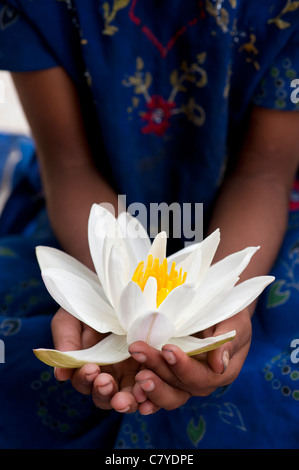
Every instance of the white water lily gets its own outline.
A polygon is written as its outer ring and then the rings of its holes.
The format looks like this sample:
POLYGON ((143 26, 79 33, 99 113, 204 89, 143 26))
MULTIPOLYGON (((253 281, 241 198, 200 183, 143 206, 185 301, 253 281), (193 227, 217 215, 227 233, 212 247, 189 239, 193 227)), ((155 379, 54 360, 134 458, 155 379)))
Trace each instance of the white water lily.
POLYGON ((111 333, 93 347, 83 350, 63 352, 51 349, 35 349, 34 352, 39 359, 52 366, 71 368, 80 367, 86 363, 108 364, 120 362, 130 357, 127 346, 136 341, 141 340, 160 350, 165 343, 177 345, 190 356, 216 348, 235 337, 235 331, 209 338, 198 338, 193 335, 235 315, 256 299, 267 285, 275 279, 271 276, 260 276, 238 283, 240 276, 258 247, 250 247, 230 255, 215 264, 211 264, 220 240, 220 233, 218 229, 201 242, 189 246, 166 258, 166 246, 167 238, 165 232, 158 233, 152 244, 143 226, 125 211, 116 218, 102 206, 94 204, 91 209, 88 227, 89 246, 96 273, 90 270, 74 258, 59 250, 48 247, 37 247, 36 251, 44 282, 49 292, 59 305, 75 317, 99 332, 111 333))

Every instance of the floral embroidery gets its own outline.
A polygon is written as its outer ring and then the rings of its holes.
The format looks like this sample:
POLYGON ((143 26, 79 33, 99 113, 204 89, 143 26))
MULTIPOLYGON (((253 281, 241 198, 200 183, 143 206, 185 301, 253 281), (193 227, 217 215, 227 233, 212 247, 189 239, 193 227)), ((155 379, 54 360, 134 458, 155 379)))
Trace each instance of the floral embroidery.
POLYGON ((188 424, 187 428, 187 432, 188 436, 194 447, 197 447, 199 443, 203 438, 206 432, 206 428, 207 426, 205 418, 201 415, 197 418, 196 422, 196 418, 192 418, 188 424))
POLYGON ((115 18, 119 10, 123 9, 129 5, 130 1, 131 0, 113 0, 113 3, 111 7, 108 1, 107 1, 103 4, 102 9, 103 7, 103 15, 105 23, 105 26, 102 32, 102 34, 109 35, 111 36, 115 34, 119 30, 117 26, 111 24, 111 23, 115 18))
MULTIPOLYGON (((230 19, 228 11, 223 7, 224 0, 206 0, 206 9, 208 13, 214 17, 217 24, 221 29, 224 33, 228 32, 228 27, 230 19)), ((236 8, 237 4, 236 0, 229 0, 229 2, 232 8, 236 8)))
POLYGON ((168 40, 166 44, 163 44, 162 42, 152 30, 146 21, 148 19, 144 19, 139 16, 136 11, 136 7, 138 0, 132 0, 129 13, 129 17, 134 24, 140 28, 142 32, 158 50, 162 58, 165 58, 176 43, 179 38, 191 27, 197 25, 198 21, 206 17, 206 13, 204 9, 203 1, 198 1, 198 11, 196 15, 192 15, 189 19, 180 26, 168 40))
MULTIPOLYGON (((258 106, 262 106, 271 96, 271 101, 274 105, 276 109, 286 109, 288 104, 290 89, 290 82, 297 77, 297 73, 296 68, 291 57, 284 57, 280 61, 276 60, 275 66, 270 67, 268 72, 259 83, 259 87, 253 98, 253 102, 258 106)), ((294 109, 299 109, 299 103, 294 105, 294 109)))
POLYGON ((144 134, 153 133, 158 136, 163 136, 170 125, 169 120, 171 117, 171 111, 176 107, 174 102, 165 101, 162 96, 157 95, 153 95, 150 100, 146 104, 148 111, 142 114, 142 120, 149 123, 141 129, 144 134))
POLYGON ((273 392, 279 392, 283 399, 298 401, 299 399, 299 389, 298 385, 299 375, 298 367, 291 362, 291 348, 287 348, 268 361, 263 369, 264 377, 265 381, 270 385, 273 392))
POLYGON ((150 72, 144 72, 144 61, 139 57, 136 61, 136 71, 134 75, 128 77, 122 82, 124 86, 129 87, 134 86, 134 95, 132 99, 132 107, 128 107, 128 112, 131 113, 140 106, 140 102, 139 95, 143 95, 146 102, 146 111, 140 111, 141 120, 147 124, 140 130, 145 134, 154 134, 159 137, 163 136, 170 126, 170 120, 175 116, 182 113, 196 126, 202 126, 205 121, 205 113, 203 108, 191 97, 179 106, 176 102, 176 98, 179 93, 185 93, 189 91, 188 83, 200 88, 205 87, 208 81, 206 72, 202 66, 206 57, 206 53, 197 54, 197 60, 189 66, 186 61, 182 62, 180 70, 174 69, 170 76, 171 91, 167 100, 162 95, 150 95, 149 90, 152 83, 152 76, 150 72))
MULTIPOLYGON (((178 416, 183 435, 188 437, 189 447, 194 448, 198 448, 201 441, 205 442, 213 431, 209 425, 211 421, 218 422, 219 427, 224 423, 224 428, 229 433, 229 427, 237 429, 243 433, 247 433, 247 429, 243 415, 239 407, 235 403, 229 402, 221 403, 219 399, 229 390, 229 387, 221 387, 211 395, 209 400, 205 402, 196 404, 189 402, 180 408, 182 416, 188 417, 181 421, 180 414, 178 416)), ((139 414, 134 414, 129 421, 126 421, 122 428, 122 432, 116 442, 116 449, 128 448, 132 448, 132 444, 137 448, 154 448, 153 434, 151 428, 151 423, 146 421, 145 417, 139 414)))
POLYGON ((9 336, 17 334, 21 330, 22 324, 22 320, 18 318, 9 317, 6 317, 1 321, 0 326, 0 336, 9 336))
MULTIPOLYGON (((208 422, 204 415, 206 409, 215 409, 215 419, 218 419, 227 425, 234 427, 244 432, 247 431, 242 413, 236 404, 228 402, 220 403, 216 400, 220 398, 222 393, 224 394, 227 390, 225 387, 224 390, 219 389, 220 394, 217 396, 217 391, 212 396, 213 400, 202 404, 200 407, 193 409, 194 416, 189 422, 187 428, 187 434, 193 446, 197 447, 200 442, 205 436, 208 430, 208 422)), ((183 406, 185 410, 192 410, 192 409, 188 404, 183 406)))
MULTIPOLYGON (((208 14, 214 17, 217 25, 219 26, 224 33, 228 32, 228 26, 230 19, 229 12, 223 5, 226 0, 202 0, 197 2, 197 13, 190 16, 190 18, 179 27, 169 39, 166 44, 163 44, 147 23, 147 18, 141 18, 136 10, 137 3, 141 0, 132 0, 129 11, 129 17, 132 22, 141 29, 142 32, 159 51, 162 57, 165 58, 179 38, 191 27, 196 25, 199 20, 206 18, 208 14)), ((111 0, 104 2, 102 6, 104 22, 103 34, 112 36, 120 30, 116 25, 111 24, 115 19, 119 11, 125 8, 130 4, 130 0, 111 0)), ((237 5, 237 0, 227 0, 231 8, 235 9, 237 5)), ((57 0, 60 1, 68 1, 66 0, 57 0)))
POLYGON ((260 66, 256 59, 257 56, 259 52, 256 46, 255 47, 256 37, 253 33, 251 34, 250 35, 250 40, 239 47, 239 52, 245 51, 247 55, 246 58, 246 62, 251 63, 253 64, 256 70, 260 70, 260 66))
POLYGON ((287 0, 286 4, 280 12, 276 17, 268 20, 268 24, 274 24, 280 29, 285 29, 291 26, 292 25, 288 22, 282 19, 282 18, 286 13, 296 11, 299 7, 299 1, 297 1, 287 0))

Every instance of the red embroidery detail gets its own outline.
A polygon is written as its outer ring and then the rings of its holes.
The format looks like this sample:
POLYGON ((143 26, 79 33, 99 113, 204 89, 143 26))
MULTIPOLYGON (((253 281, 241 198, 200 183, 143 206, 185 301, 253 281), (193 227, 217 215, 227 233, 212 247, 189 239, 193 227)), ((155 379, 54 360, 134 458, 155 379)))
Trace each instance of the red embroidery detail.
POLYGON ((186 32, 188 28, 193 26, 197 24, 198 20, 206 17, 203 2, 201 1, 198 2, 199 11, 199 15, 193 18, 175 32, 175 33, 169 40, 166 45, 162 44, 162 43, 153 32, 150 27, 143 23, 141 18, 135 15, 135 11, 138 0, 132 0, 129 12, 129 17, 133 23, 141 28, 141 30, 145 35, 159 51, 162 58, 165 58, 176 42, 180 36, 181 36, 186 32))
POLYGON ((159 137, 163 136, 170 125, 169 120, 172 114, 171 111, 176 106, 174 102, 165 101, 163 97, 159 95, 153 95, 150 100, 146 105, 148 111, 142 115, 142 120, 148 122, 142 129, 142 133, 146 134, 153 133, 159 137))

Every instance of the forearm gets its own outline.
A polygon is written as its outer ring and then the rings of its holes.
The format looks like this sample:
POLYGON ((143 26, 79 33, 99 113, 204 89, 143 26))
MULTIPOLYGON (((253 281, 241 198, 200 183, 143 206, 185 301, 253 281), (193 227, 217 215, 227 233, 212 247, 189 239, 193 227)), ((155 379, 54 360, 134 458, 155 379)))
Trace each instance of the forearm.
POLYGON ((88 216, 93 203, 109 202, 115 205, 116 201, 116 196, 97 170, 94 165, 85 130, 85 125, 81 111, 79 99, 76 89, 66 72, 60 67, 34 72, 15 73, 12 76, 34 137, 41 168, 43 184, 49 216, 55 233, 63 249, 84 263, 92 267, 88 246, 87 231, 88 216))
POLYGON ((287 226, 289 199, 290 193, 295 177, 299 161, 298 127, 299 119, 299 113, 281 112, 260 108, 254 108, 252 112, 248 132, 236 167, 232 175, 225 183, 219 196, 211 222, 210 230, 217 227, 221 229, 221 242, 216 255, 218 259, 247 246, 261 246, 260 250, 255 254, 244 273, 242 279, 267 274, 271 268, 278 254, 287 226))
POLYGON ((288 213, 289 190, 285 185, 270 179, 238 175, 234 175, 225 184, 216 204, 211 222, 210 231, 217 227, 221 228, 221 241, 215 259, 220 259, 229 254, 249 246, 260 246, 261 248, 255 255, 244 273, 245 277, 267 274, 271 268, 279 251, 286 228, 288 213))
POLYGON ((96 203, 107 202, 111 204, 115 207, 115 213, 117 213, 117 196, 100 174, 91 166, 81 166, 70 168, 62 172, 49 182, 45 184, 47 207, 51 223, 54 231, 61 245, 62 249, 91 268, 93 267, 89 251, 87 231, 89 214, 92 204, 96 203))

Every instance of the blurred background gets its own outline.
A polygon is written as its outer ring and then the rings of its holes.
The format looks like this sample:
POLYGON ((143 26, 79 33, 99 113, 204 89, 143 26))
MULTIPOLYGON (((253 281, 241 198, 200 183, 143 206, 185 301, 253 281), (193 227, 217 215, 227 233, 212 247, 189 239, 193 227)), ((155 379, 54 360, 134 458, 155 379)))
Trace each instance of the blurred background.
POLYGON ((7 72, 0 71, 0 133, 4 133, 8 132, 24 134, 29 136, 29 129, 27 121, 22 110, 16 93, 9 73, 7 72))
MULTIPOLYGON (((32 159, 30 157, 33 153, 33 146, 27 121, 23 112, 9 72, 0 71, 0 234, 5 233, 12 229, 12 223, 10 219, 13 212, 16 212, 16 208, 12 209, 7 203, 14 189, 19 186, 20 191, 23 175, 26 171, 26 165, 29 165, 32 159)), ((21 204, 17 204, 21 208, 18 210, 22 212, 22 208, 21 204)))

